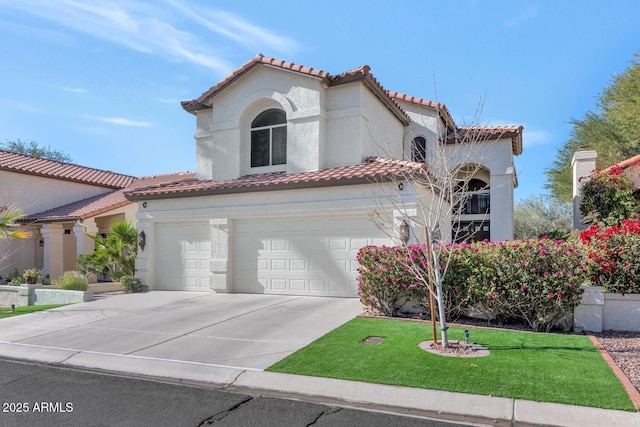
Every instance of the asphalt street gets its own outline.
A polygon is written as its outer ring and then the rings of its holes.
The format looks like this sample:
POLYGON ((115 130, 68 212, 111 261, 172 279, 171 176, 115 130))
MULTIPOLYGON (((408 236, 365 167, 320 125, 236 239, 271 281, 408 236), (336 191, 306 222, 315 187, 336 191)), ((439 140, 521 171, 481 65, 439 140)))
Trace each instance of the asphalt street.
POLYGON ((407 417, 371 411, 366 411, 273 397, 240 394, 193 385, 186 385, 30 363, 5 360, 0 360, 0 426, 21 426, 194 426, 363 426, 451 427, 472 425, 430 419, 407 417))

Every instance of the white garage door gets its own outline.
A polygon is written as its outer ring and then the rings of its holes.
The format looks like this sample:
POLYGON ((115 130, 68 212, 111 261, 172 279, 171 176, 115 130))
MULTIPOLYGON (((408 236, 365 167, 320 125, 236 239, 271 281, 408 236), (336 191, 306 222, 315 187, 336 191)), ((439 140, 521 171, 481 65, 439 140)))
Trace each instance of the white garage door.
POLYGON ((188 223, 162 223, 156 225, 154 240, 156 256, 154 266, 154 288, 160 290, 175 290, 210 291, 209 282, 209 265, 211 257, 210 228, 208 223, 196 222, 188 223))
POLYGON ((234 255, 235 269, 234 282, 235 292, 302 295, 335 296, 352 297, 357 296, 357 252, 361 247, 372 244, 377 245, 390 244, 389 238, 366 217, 322 218, 260 221, 237 221, 235 228, 235 246, 234 255))

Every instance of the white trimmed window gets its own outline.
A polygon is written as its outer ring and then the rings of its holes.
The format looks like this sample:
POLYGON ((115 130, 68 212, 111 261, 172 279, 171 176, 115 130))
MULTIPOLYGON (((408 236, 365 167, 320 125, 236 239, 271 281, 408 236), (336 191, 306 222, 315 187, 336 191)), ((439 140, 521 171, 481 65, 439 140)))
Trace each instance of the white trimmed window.
POLYGON ((262 112, 251 122, 251 167, 261 167, 286 164, 287 127, 286 118, 286 114, 283 110, 275 109, 270 109, 262 112))

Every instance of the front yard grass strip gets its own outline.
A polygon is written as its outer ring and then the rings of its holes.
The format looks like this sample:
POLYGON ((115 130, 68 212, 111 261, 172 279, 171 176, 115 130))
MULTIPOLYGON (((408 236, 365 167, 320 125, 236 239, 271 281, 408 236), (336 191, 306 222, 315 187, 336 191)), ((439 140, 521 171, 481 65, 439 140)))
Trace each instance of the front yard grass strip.
POLYGON ((47 305, 42 305, 24 306, 16 307, 13 313, 11 307, 0 307, 0 319, 41 311, 52 309, 64 306, 70 304, 51 304, 47 305))
MULTIPOLYGON (((281 361, 269 367, 267 371, 358 381, 537 401, 631 411, 635 409, 622 385, 588 337, 584 336, 470 328, 470 341, 490 349, 489 357, 461 358, 434 355, 418 348, 420 342, 431 339, 431 324, 385 319, 355 318, 281 361), (385 338, 379 345, 363 345, 362 341, 371 336, 385 338)), ((450 339, 464 341, 464 329, 451 327, 449 335, 450 339)))

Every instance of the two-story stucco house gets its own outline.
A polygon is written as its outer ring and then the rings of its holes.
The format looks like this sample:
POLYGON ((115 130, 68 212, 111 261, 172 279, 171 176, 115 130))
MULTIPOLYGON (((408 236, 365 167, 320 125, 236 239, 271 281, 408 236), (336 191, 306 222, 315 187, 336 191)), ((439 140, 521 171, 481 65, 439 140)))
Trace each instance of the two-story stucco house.
MULTIPOLYGON (((489 155, 464 160, 474 164, 475 181, 469 181, 470 200, 458 227, 483 224, 477 231, 496 241, 513 238, 513 188, 517 184, 513 160, 522 150, 522 127, 458 128, 444 105, 386 90, 364 66, 338 75, 258 55, 194 100, 182 102, 183 108, 196 117, 196 178, 169 185, 142 188, 124 193, 129 200, 138 202, 138 229, 145 234, 146 245, 137 258, 138 277, 152 289, 356 297, 357 293, 357 250, 366 245, 397 244, 397 238, 381 230, 370 220, 371 211, 387 208, 394 219, 408 221, 381 198, 379 190, 405 167, 423 167, 432 145, 452 143, 450 133, 482 132, 489 155)), ((413 203, 407 194, 406 206, 413 203)))

